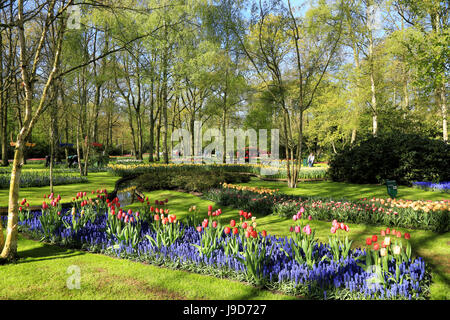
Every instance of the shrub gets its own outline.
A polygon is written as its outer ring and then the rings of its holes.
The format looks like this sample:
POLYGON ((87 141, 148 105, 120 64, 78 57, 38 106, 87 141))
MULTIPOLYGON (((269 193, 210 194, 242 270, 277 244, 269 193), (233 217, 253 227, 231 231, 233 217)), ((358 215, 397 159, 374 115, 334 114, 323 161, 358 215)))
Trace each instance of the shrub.
POLYGON ((247 175, 232 172, 204 170, 186 171, 181 175, 171 171, 156 170, 150 173, 146 173, 138 177, 135 181, 138 188, 147 191, 163 189, 173 189, 180 188, 189 191, 194 191, 201 192, 218 187, 224 182, 229 183, 233 183, 248 182, 251 178, 247 175))
POLYGON ((333 181, 342 181, 354 183, 382 183, 386 180, 396 180, 398 184, 411 185, 415 181, 448 181, 450 177, 450 157, 450 146, 442 141, 429 139, 421 136, 401 133, 396 133, 389 135, 381 135, 377 137, 370 137, 351 148, 343 150, 333 157, 330 162, 329 175, 333 181))

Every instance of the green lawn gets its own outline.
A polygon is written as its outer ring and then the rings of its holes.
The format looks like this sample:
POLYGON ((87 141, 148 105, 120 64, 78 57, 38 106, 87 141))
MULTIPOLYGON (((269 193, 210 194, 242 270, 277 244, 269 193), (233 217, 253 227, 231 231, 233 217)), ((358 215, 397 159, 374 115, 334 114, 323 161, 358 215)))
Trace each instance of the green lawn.
POLYGON ((281 299, 297 299, 294 297, 270 292, 266 290, 261 290, 243 283, 181 271, 162 268, 110 257, 73 250, 68 250, 26 239, 21 236, 19 243, 19 253, 20 259, 17 263, 0 266, 0 300, 12 299, 37 300, 57 299, 116 300, 130 299, 167 300, 201 300, 205 299, 232 300, 262 299, 266 300, 281 299), (78 266, 80 273, 80 289, 69 289, 66 283, 72 284, 74 273, 69 271, 71 266, 78 266))
MULTIPOLYGON (((89 191, 106 188, 111 193, 114 189, 115 183, 118 179, 118 177, 113 175, 108 172, 100 172, 96 173, 89 173, 88 178, 88 183, 76 184, 62 185, 54 186, 54 194, 60 194, 63 202, 70 202, 72 198, 77 192, 82 191, 91 192, 89 191)), ((21 188, 19 195, 19 199, 26 198, 31 205, 41 205, 43 200, 43 196, 50 193, 50 187, 32 187, 30 188, 21 188)), ((0 189, 0 207, 5 207, 8 205, 9 189, 0 189)))
MULTIPOLYGON (((280 181, 265 181, 258 178, 252 178, 250 182, 241 184, 256 187, 264 187, 274 189, 279 189, 281 193, 296 195, 307 196, 328 197, 336 199, 345 198, 349 200, 357 200, 361 198, 388 198, 387 189, 385 185, 362 184, 355 184, 327 181, 305 182, 300 182, 295 189, 288 188, 286 182, 280 181)), ((435 200, 450 199, 450 193, 425 191, 417 188, 402 186, 398 186, 398 191, 397 198, 401 199, 420 200, 424 199, 429 200, 435 200)))

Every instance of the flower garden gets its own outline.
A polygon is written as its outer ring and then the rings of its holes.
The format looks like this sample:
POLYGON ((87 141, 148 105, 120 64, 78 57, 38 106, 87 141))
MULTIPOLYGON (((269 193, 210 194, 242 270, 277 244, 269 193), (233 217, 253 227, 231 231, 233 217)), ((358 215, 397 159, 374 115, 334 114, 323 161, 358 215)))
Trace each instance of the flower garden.
POLYGON ((429 299, 431 279, 431 268, 422 257, 412 255, 410 240, 415 234, 401 232, 395 229, 402 226, 444 232, 448 231, 449 201, 433 202, 404 201, 385 199, 363 199, 353 203, 295 198, 281 194, 276 190, 223 184, 221 189, 212 190, 204 196, 215 201, 219 207, 206 207, 188 206, 183 214, 172 213, 170 199, 159 199, 139 198, 134 210, 123 208, 117 197, 110 199, 106 190, 97 190, 90 192, 78 192, 72 199, 70 208, 62 208, 62 197, 53 194, 45 196, 41 210, 31 212, 26 198, 20 202, 20 230, 35 239, 64 246, 141 262, 246 282, 258 287, 313 299, 429 299), (273 236, 260 226, 258 215, 251 212, 266 212, 291 219, 288 236, 273 236), (348 226, 349 222, 389 225, 376 234, 367 234, 365 247, 352 247, 352 229, 348 226), (320 243, 310 222, 316 219, 330 221, 328 241, 320 243), (222 219, 221 204, 233 205, 235 216, 226 220, 222 219), (249 204, 240 209, 241 204, 249 204))

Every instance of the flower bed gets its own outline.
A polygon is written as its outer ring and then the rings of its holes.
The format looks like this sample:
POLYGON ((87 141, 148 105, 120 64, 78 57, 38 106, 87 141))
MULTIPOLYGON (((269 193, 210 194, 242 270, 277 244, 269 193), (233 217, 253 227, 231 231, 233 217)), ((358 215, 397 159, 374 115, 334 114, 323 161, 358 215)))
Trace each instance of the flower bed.
MULTIPOLYGON (((21 173, 20 180, 20 187, 24 188, 29 187, 41 187, 50 185, 50 179, 48 171, 42 171, 39 170, 35 171, 26 171, 21 173)), ((53 185, 62 185, 82 183, 87 183, 88 181, 87 177, 81 177, 76 174, 64 173, 55 173, 53 177, 53 185)), ((0 188, 2 189, 9 188, 10 184, 11 177, 11 173, 4 173, 0 175, 0 188)))
POLYGON ((239 190, 234 188, 225 187, 220 189, 212 189, 205 193, 204 197, 221 205, 231 206, 260 214, 275 214, 286 217, 292 217, 302 207, 306 208, 313 219, 329 221, 336 219, 346 222, 361 223, 372 225, 384 225, 392 227, 401 227, 428 230, 441 233, 449 231, 450 220, 449 218, 450 204, 449 200, 437 201, 418 201, 382 199, 361 199, 357 201, 337 201, 329 199, 295 196, 276 193, 267 193, 263 194, 246 189, 239 190))
POLYGON ((441 192, 450 193, 450 181, 446 182, 435 183, 429 182, 413 182, 413 187, 414 187, 429 191, 441 192))
MULTIPOLYGON (((188 172, 216 171, 235 172, 239 172, 260 175, 262 168, 273 169, 272 167, 266 166, 259 164, 195 164, 173 164, 140 163, 136 164, 109 164, 108 169, 115 175, 123 177, 133 175, 158 172, 159 173, 171 173, 182 174, 188 172)), ((327 168, 312 168, 302 167, 299 173, 299 179, 325 179, 327 174, 327 168)), ((266 176, 266 177, 276 179, 284 179, 287 177, 285 167, 278 167, 278 173, 266 176)))
MULTIPOLYGON (((155 207, 146 205, 141 212, 123 211, 117 198, 111 202, 106 199, 103 191, 97 191, 96 197, 89 199, 86 193, 80 193, 74 198, 72 209, 62 211, 59 197, 50 196, 50 205, 44 202, 42 212, 27 212, 20 216, 20 230, 40 239, 63 245, 153 264, 245 281, 267 288, 316 299, 425 299, 429 296, 430 272, 422 257, 411 257, 410 250, 397 249, 402 245, 384 241, 383 251, 376 247, 351 249, 347 234, 352 231, 342 223, 333 221, 329 244, 319 243, 309 225, 297 224, 303 220, 298 216, 291 236, 279 238, 258 230, 257 219, 241 209, 238 218, 223 226, 214 218, 222 214, 220 209, 208 208, 208 215, 205 219, 196 207, 191 207, 187 220, 183 222, 178 221, 176 216, 170 213, 167 199, 161 201, 155 200, 155 207), (347 237, 339 236, 340 231, 347 237)), ((26 206, 26 199, 20 204, 26 206)))

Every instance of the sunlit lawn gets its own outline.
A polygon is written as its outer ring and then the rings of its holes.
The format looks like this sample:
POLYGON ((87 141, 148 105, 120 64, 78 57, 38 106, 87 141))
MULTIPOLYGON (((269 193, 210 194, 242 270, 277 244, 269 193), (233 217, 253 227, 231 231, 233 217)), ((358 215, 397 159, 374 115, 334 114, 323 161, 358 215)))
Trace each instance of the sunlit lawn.
MULTIPOLYGON (((388 198, 387 189, 385 185, 364 184, 356 184, 326 181, 322 181, 300 182, 296 189, 288 188, 286 182, 280 181, 266 181, 256 178, 252 178, 250 182, 243 184, 244 185, 269 188, 274 189, 279 189, 281 193, 303 196, 323 197, 327 198, 340 199, 344 198, 350 200, 357 200, 361 198, 388 198)), ((397 198, 402 199, 419 200, 423 199, 430 200, 437 200, 450 199, 450 193, 426 191, 418 188, 414 188, 400 185, 398 188, 397 198)))
POLYGON ((297 298, 258 289, 252 286, 239 282, 177 270, 173 270, 111 257, 74 250, 65 249, 26 239, 20 236, 19 247, 20 260, 15 264, 0 265, 0 300, 12 299, 39 300, 55 299, 118 300, 133 300, 137 299, 152 300, 201 300, 205 299, 232 300, 262 299, 266 300, 279 299, 293 299, 297 298), (74 273, 70 266, 78 266, 80 273, 80 289, 69 289, 67 283, 74 285, 71 277, 74 273))
MULTIPOLYGON (((114 176, 108 172, 99 172, 97 173, 88 173, 88 183, 63 185, 54 186, 54 191, 55 195, 60 194, 63 202, 70 202, 72 198, 77 192, 82 191, 91 192, 89 191, 106 188, 110 192, 114 190, 115 184, 119 177, 114 176)), ((30 205, 41 205, 43 200, 44 195, 50 193, 50 187, 32 187, 28 188, 20 188, 19 199, 26 198, 30 205)), ((0 207, 8 206, 9 189, 0 189, 0 207)))

